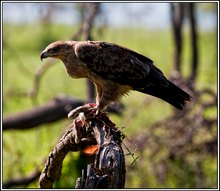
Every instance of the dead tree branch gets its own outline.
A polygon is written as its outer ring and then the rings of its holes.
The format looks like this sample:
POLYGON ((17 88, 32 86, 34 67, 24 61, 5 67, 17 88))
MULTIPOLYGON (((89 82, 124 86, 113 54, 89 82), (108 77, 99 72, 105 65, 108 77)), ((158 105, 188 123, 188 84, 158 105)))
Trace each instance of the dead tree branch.
POLYGON ((121 147, 121 142, 123 137, 121 133, 105 114, 101 113, 96 116, 95 111, 84 111, 81 105, 79 114, 68 128, 66 132, 63 136, 50 154, 48 158, 39 180, 39 184, 40 188, 52 188, 55 181, 59 178, 61 174, 62 162, 67 154, 68 152, 72 152, 81 151, 87 147, 91 145, 98 145, 98 150, 95 154, 94 161, 87 165, 87 168, 82 170, 82 177, 78 178, 76 182, 76 188, 124 188, 125 178, 125 164, 123 151, 121 147))
POLYGON ((70 97, 64 96, 58 96, 60 97, 56 97, 50 101, 46 104, 24 112, 8 116, 3 117, 3 130, 18 129, 25 129, 32 128, 39 125, 56 121, 65 118, 70 111, 75 108, 83 104, 84 104, 84 102, 79 100, 76 100, 70 97))

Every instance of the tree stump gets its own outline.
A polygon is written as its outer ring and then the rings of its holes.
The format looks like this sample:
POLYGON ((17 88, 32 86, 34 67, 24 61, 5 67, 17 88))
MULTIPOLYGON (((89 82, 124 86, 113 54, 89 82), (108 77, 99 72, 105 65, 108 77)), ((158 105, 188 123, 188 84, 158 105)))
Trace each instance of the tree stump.
POLYGON ((121 145, 124 135, 116 127, 105 114, 100 112, 97 115, 95 110, 88 110, 88 105, 86 106, 86 110, 84 106, 77 108, 77 115, 75 115, 72 123, 70 124, 65 133, 58 143, 49 155, 46 163, 39 180, 39 184, 40 188, 52 188, 54 181, 58 179, 61 175, 62 163, 64 159, 68 152, 74 152, 79 151, 83 152, 87 148, 95 145, 97 149, 93 151, 94 152, 89 154, 93 156, 93 160, 87 165, 86 169, 82 169, 82 173, 81 177, 77 178, 75 188, 94 188, 98 189, 105 188, 124 188, 125 180, 125 172, 126 174, 125 165, 124 154, 121 145))

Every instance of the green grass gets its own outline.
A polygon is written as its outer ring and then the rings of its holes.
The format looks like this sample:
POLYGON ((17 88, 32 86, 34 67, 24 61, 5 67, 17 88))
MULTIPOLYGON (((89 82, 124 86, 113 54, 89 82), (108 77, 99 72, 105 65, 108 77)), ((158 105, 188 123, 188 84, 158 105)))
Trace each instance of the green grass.
MULTIPOLYGON (((40 24, 30 25, 14 25, 4 24, 3 33, 4 42, 3 51, 3 115, 7 115, 25 110, 31 109, 36 106, 30 98, 23 95, 32 89, 34 74, 44 63, 41 62, 39 57, 40 53, 49 42, 61 39, 68 40, 69 38, 77 28, 64 25, 54 25, 45 30, 40 24)), ((49 153, 61 136, 69 122, 67 119, 56 123, 42 125, 41 127, 33 129, 20 131, 3 131, 3 181, 13 178, 26 175, 35 169, 49 153)), ((154 62, 164 73, 167 77, 171 73, 173 60, 173 44, 171 31, 148 31, 144 29, 112 29, 106 28, 102 35, 97 33, 95 29, 93 33, 95 40, 102 40, 116 43, 125 46, 151 58, 154 62)), ((126 107, 126 109, 122 116, 110 115, 111 120, 120 128, 124 127, 123 132, 129 137, 140 134, 151 124, 155 122, 163 119, 171 114, 172 108, 168 104, 157 99, 137 92, 132 92, 126 97, 122 98, 122 101, 126 107), (153 104, 147 105, 148 100, 152 100, 153 104)), ((42 105, 58 94, 70 95, 81 99, 85 99, 86 88, 84 79, 74 80, 68 77, 61 61, 57 61, 46 73, 41 80, 41 84, 38 96, 38 105, 42 105)), ((199 67, 197 85, 199 89, 209 87, 216 91, 217 81, 217 61, 216 36, 214 32, 199 34, 199 67)), ((158 183, 153 173, 149 174, 157 163, 152 163, 148 157, 148 150, 146 149, 144 156, 146 172, 137 166, 137 170, 130 170, 126 186, 136 188, 145 186, 144 181, 151 187, 159 187, 163 188, 164 186, 177 187, 181 184, 180 180, 185 177, 176 177, 174 171, 169 172, 169 176, 164 183, 158 183), (134 179, 130 177, 139 176, 140 172, 147 176, 147 180, 134 179)), ((214 172, 216 171, 215 158, 208 155, 201 164, 207 177, 207 181, 203 183, 204 187, 214 187, 215 182, 210 176, 215 177, 214 172)), ((59 183, 56 184, 57 188, 66 185, 74 187, 74 181, 70 170, 66 170, 72 165, 70 158, 77 159, 77 154, 69 156, 64 162, 63 167, 65 178, 61 178, 59 183)), ((190 41, 187 32, 184 36, 184 50, 182 59, 183 63, 182 68, 186 77, 189 75, 190 67, 190 41)), ((171 163, 175 169, 182 171, 183 166, 177 161, 175 164, 171 163)), ((210 110, 204 114, 211 117, 216 115, 217 110, 210 110)), ((158 161, 165 156, 167 152, 158 153, 158 161)), ((181 175, 194 175, 190 170, 181 175)), ((37 181, 29 186, 32 187, 37 187, 37 181)), ((184 185, 186 187, 194 184, 191 182, 187 182, 191 185, 184 185)), ((163 134, 163 132, 155 132, 159 134, 163 134)))

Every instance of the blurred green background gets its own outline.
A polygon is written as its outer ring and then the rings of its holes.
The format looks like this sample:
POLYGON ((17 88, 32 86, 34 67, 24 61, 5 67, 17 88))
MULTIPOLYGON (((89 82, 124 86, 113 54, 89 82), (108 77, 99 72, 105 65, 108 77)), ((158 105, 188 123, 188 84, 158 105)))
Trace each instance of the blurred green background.
MULTIPOLYGON (((217 180, 217 141, 207 149, 203 149, 210 143, 217 140, 217 105, 202 111, 201 117, 216 120, 213 124, 200 124, 194 116, 199 115, 201 104, 213 98, 208 94, 203 96, 198 103, 193 101, 190 106, 189 114, 180 119, 180 123, 186 119, 188 125, 183 127, 182 131, 194 130, 189 141, 179 147, 179 151, 171 150, 176 140, 187 135, 183 132, 163 127, 153 128, 153 124, 164 120, 164 126, 171 123, 166 120, 177 111, 165 102, 137 92, 132 92, 121 100, 125 107, 121 116, 114 114, 109 114, 110 118, 119 128, 123 128, 123 131, 127 137, 124 142, 138 159, 135 164, 130 165, 134 159, 129 155, 125 156, 127 168, 125 188, 217 188, 217 180), (170 149, 173 153, 172 158, 169 154, 170 149), (210 152, 210 148, 215 150, 210 152)), ((88 14, 81 4, 47 3, 3 3, 3 24, 2 77, 3 81, 2 96, 3 116, 7 116, 45 104, 54 97, 61 94, 72 96, 84 100, 86 99, 86 84, 85 79, 72 79, 67 76, 61 61, 56 61, 45 73, 41 79, 40 88, 36 98, 32 98, 28 94, 33 87, 35 73, 45 63, 40 61, 40 53, 49 43, 58 40, 69 40, 79 29, 83 18, 88 14), (62 22, 62 17, 69 17, 73 19, 68 22, 62 22), (17 13, 23 10, 23 15, 17 13), (29 17, 24 16, 29 12, 29 17)), ((168 78, 173 70, 174 45, 171 21, 169 21, 169 3, 118 4, 108 3, 101 3, 99 12, 92 29, 91 33, 94 40, 108 41, 125 46, 152 59, 157 67, 159 67, 168 78), (161 15, 166 15, 166 20, 159 16, 161 10, 161 15), (119 21, 114 26, 114 18, 117 22, 117 17, 119 21)), ((3 183, 14 178, 23 177, 31 173, 38 167, 42 170, 46 158, 63 134, 70 120, 65 119, 60 121, 43 125, 27 130, 12 130, 2 131, 2 174, 3 183)), ((217 94, 217 3, 196 3, 196 17, 198 21, 198 49, 199 60, 198 73, 195 85, 196 92, 208 88, 217 94), (209 15, 216 21, 210 24, 208 19, 209 15)), ((54 188, 74 188, 76 179, 79 175, 77 169, 79 153, 70 153, 64 160, 61 178, 55 184, 54 188)), ((191 69, 191 43, 187 18, 184 22, 182 59, 181 64, 183 78, 187 78, 191 69)), ((28 185, 19 188, 38 188, 38 179, 28 185)), ((125 154, 129 153, 125 148, 125 154)))

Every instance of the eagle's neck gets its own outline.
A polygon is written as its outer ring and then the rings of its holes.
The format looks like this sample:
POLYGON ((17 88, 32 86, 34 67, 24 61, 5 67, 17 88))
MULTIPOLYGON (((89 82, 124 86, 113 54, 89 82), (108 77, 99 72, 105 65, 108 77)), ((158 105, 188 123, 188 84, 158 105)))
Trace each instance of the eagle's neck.
POLYGON ((61 59, 63 62, 65 66, 67 72, 70 77, 75 78, 82 78, 87 77, 86 74, 85 69, 86 71, 86 69, 83 64, 76 56, 72 54, 67 54, 69 55, 62 58, 61 59))

